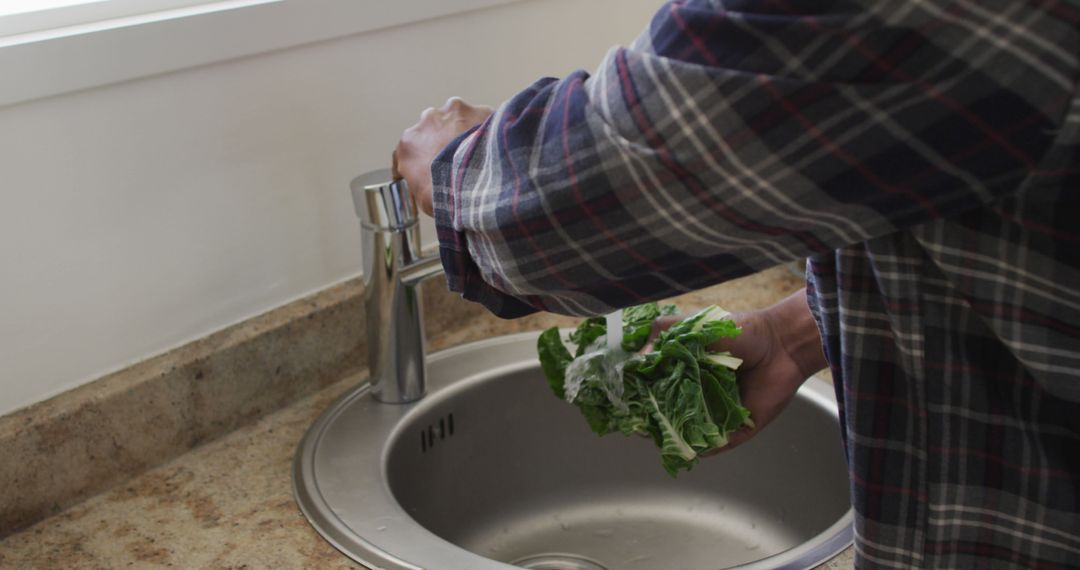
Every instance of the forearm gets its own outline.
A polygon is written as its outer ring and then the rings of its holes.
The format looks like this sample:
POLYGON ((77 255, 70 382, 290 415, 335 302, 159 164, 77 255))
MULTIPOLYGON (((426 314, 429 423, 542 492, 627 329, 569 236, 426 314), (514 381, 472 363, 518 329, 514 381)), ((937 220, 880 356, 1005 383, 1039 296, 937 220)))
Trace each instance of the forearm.
POLYGON ((594 73, 541 82, 504 104, 486 127, 452 147, 433 168, 438 225, 452 288, 508 308, 507 296, 524 302, 500 313, 509 317, 534 308, 573 314, 599 314, 617 307, 668 297, 977 207, 1014 192, 1052 140, 1070 94, 1059 86, 1019 80, 1034 73, 1004 49, 964 66, 926 66, 943 49, 965 50, 968 28, 898 4, 874 3, 874 13, 845 10, 840 2, 810 18, 769 4, 757 15, 722 11, 712 2, 666 4, 642 40, 629 49, 613 50, 594 73), (947 42, 911 42, 933 24, 947 42), (836 53, 829 66, 812 64, 814 53, 836 53), (986 74, 1018 79, 999 86, 985 81, 986 74), (911 45, 923 46, 898 63, 891 59, 911 45), (993 125, 1015 125, 1005 134, 993 125))
POLYGON ((827 367, 828 363, 823 353, 820 333, 807 302, 805 287, 765 310, 765 314, 771 329, 779 345, 799 368, 803 378, 807 378, 813 374, 827 367))

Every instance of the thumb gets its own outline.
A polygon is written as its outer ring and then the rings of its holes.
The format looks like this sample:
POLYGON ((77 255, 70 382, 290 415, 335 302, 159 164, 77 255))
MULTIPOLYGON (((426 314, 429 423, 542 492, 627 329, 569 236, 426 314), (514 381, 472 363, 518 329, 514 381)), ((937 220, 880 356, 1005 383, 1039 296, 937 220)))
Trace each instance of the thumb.
POLYGON ((653 321, 649 335, 646 343, 640 352, 651 352, 653 349, 653 344, 660 333, 666 330, 684 318, 682 315, 666 315, 657 318, 653 321))

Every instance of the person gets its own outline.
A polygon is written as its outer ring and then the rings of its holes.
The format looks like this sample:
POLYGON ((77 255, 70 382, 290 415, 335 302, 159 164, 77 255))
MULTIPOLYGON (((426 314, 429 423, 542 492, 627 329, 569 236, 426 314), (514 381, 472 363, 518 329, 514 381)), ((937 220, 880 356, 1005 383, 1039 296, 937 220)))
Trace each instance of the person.
POLYGON ((420 196, 422 209, 434 216, 449 287, 507 319, 536 311, 591 315, 692 290, 801 258, 808 258, 807 288, 776 306, 738 318, 747 331, 731 349, 751 365, 738 376, 744 399, 756 419, 774 417, 808 373, 828 362, 835 381, 856 516, 855 565, 860 568, 1080 568, 1080 7, 1067 1, 687 0, 665 4, 633 45, 611 50, 593 75, 580 70, 560 79, 542 79, 493 110, 452 99, 404 132, 395 150, 395 169, 420 196))

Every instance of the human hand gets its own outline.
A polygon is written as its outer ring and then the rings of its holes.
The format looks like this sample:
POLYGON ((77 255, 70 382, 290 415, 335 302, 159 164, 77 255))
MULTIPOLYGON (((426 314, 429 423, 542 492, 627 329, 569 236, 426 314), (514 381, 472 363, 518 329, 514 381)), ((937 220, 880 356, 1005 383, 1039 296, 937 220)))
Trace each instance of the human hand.
MULTIPOLYGON (((700 454, 710 456, 733 448, 749 440, 778 416, 791 400, 800 386, 807 378, 827 365, 823 354, 818 330, 806 302, 805 289, 766 309, 735 314, 730 317, 743 329, 739 337, 723 339, 710 347, 715 350, 727 351, 744 361, 736 372, 742 403, 750 412, 753 427, 743 426, 731 434, 727 446, 700 454)), ((668 316, 659 318, 654 324, 652 338, 680 320, 681 316, 668 316)))
POLYGON ((393 153, 393 163, 392 170, 394 178, 404 178, 420 209, 429 215, 433 215, 431 164, 440 152, 459 135, 482 122, 495 111, 490 107, 470 105, 457 97, 452 97, 440 108, 429 108, 423 111, 418 122, 404 131, 393 153))

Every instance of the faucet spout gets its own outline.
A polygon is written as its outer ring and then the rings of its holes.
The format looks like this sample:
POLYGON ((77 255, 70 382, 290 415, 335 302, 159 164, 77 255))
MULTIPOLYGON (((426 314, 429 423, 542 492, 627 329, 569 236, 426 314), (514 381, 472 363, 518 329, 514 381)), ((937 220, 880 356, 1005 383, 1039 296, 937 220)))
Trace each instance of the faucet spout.
POLYGON ((416 205, 404 180, 392 180, 390 170, 380 170, 357 177, 350 183, 354 205, 361 222, 364 269, 363 273, 369 371, 372 396, 378 401, 397 404, 415 401, 423 397, 426 391, 425 341, 421 295, 417 288, 424 279, 443 273, 438 255, 426 254, 420 251, 420 238, 416 205))

